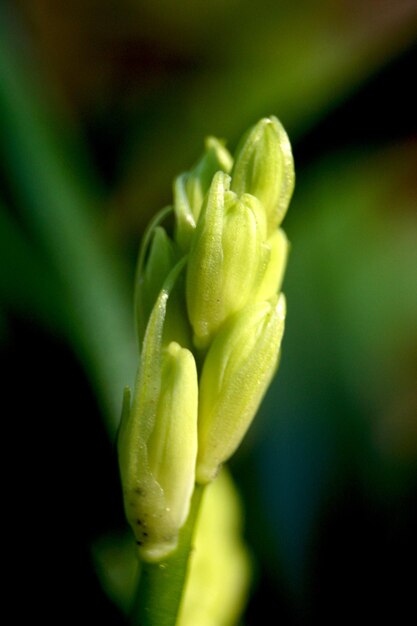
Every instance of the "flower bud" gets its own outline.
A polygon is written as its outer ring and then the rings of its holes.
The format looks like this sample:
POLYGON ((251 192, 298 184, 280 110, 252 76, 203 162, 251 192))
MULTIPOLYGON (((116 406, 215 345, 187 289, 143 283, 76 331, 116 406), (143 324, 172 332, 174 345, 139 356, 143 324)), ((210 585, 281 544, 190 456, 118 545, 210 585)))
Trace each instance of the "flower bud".
POLYGON ((276 117, 272 116, 261 120, 244 136, 236 154, 232 175, 231 189, 239 195, 249 193, 256 196, 262 203, 267 214, 268 232, 271 233, 283 220, 290 201, 294 186, 294 168, 291 147, 288 137, 284 129, 276 117))
POLYGON ((237 448, 250 425, 276 369, 284 329, 285 311, 285 300, 282 294, 266 302, 257 303, 249 306, 231 318, 214 340, 207 354, 201 375, 199 400, 197 481, 206 484, 216 476, 219 466, 229 458, 237 448))
POLYGON ((176 239, 183 252, 189 249, 192 236, 198 220, 204 197, 216 172, 220 170, 229 173, 233 165, 232 157, 221 141, 213 137, 207 137, 205 144, 205 152, 192 170, 177 177, 174 183, 174 205, 176 217, 176 239))
POLYGON ((194 342, 197 347, 204 348, 208 346, 214 335, 229 316, 244 307, 251 296, 255 293, 260 278, 262 258, 261 246, 266 230, 265 215, 262 207, 257 199, 249 194, 245 194, 239 198, 229 190, 230 177, 222 172, 218 172, 215 176, 204 203, 193 241, 188 263, 186 282, 186 295, 189 318, 194 332, 194 342))
POLYGON ((177 274, 181 268, 179 264, 168 277, 151 313, 144 340, 139 373, 132 405, 126 399, 118 440, 119 461, 126 515, 135 535, 141 557, 146 560, 157 561, 168 555, 177 545, 178 533, 187 518, 195 480, 195 466, 197 450, 197 421, 198 387, 196 366, 192 353, 173 341, 163 350, 162 341, 167 301, 177 274))

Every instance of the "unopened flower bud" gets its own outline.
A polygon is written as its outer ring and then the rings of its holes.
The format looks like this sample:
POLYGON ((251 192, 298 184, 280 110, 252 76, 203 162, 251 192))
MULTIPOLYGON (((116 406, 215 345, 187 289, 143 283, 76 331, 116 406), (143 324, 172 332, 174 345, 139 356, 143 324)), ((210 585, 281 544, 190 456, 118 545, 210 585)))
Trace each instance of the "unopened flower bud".
POLYGON ((219 466, 229 458, 237 448, 250 425, 276 369, 284 329, 285 311, 285 300, 282 294, 266 302, 257 303, 249 306, 231 318, 214 340, 206 356, 201 377, 199 402, 197 480, 202 483, 207 483, 216 476, 219 466))
POLYGON ((294 168, 291 147, 288 137, 284 129, 276 117, 272 116, 261 120, 244 136, 236 154, 232 175, 231 189, 240 195, 246 192, 254 195, 263 203, 267 216, 269 234, 282 222, 290 201, 294 186, 294 168))
POLYGON ((162 341, 167 301, 178 271, 178 265, 167 279, 151 313, 145 336, 138 378, 132 405, 126 400, 118 441, 119 460, 126 516, 133 529, 142 559, 156 562, 168 555, 177 545, 178 533, 188 515, 195 479, 195 466, 197 450, 197 423, 198 387, 196 366, 193 354, 173 341, 163 350, 162 341))
POLYGON ((191 171, 184 173, 176 178, 174 182, 174 205, 176 217, 176 239, 182 251, 188 251, 192 236, 197 223, 205 194, 209 188, 214 174, 219 170, 229 173, 233 164, 232 157, 221 141, 213 137, 207 137, 205 144, 205 151, 203 155, 191 171))
POLYGON ((228 317, 245 306, 249 299, 255 292, 260 279, 262 256, 261 247, 266 231, 265 214, 259 201, 248 193, 240 197, 229 191, 230 177, 222 172, 218 172, 214 177, 203 206, 193 241, 188 262, 186 285, 187 308, 194 335, 195 346, 202 348, 207 347, 215 334, 228 317))

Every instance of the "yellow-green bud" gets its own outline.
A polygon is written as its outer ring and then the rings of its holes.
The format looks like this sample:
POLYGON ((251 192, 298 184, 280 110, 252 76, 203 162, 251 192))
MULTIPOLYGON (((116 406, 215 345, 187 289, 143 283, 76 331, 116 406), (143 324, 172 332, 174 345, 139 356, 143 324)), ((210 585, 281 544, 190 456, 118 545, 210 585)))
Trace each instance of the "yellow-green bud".
POLYGON ((219 466, 229 458, 237 448, 250 425, 276 369, 284 329, 285 313, 285 300, 282 294, 266 302, 257 303, 249 306, 232 318, 215 338, 207 354, 203 367, 200 384, 198 432, 197 482, 208 483, 216 476, 219 466))
POLYGON ((179 269, 178 265, 167 279, 151 313, 144 340, 139 373, 132 405, 126 399, 118 441, 119 461, 126 515, 135 535, 141 557, 146 560, 157 561, 163 558, 176 548, 179 530, 187 518, 195 480, 195 467, 197 448, 198 381, 195 361, 192 353, 173 342, 165 349, 161 348, 168 296, 179 269))
POLYGON ((265 271, 260 283, 255 297, 256 301, 262 301, 267 300, 280 291, 286 267, 289 248, 289 243, 285 233, 282 229, 278 229, 272 234, 264 245, 268 252, 268 259, 265 271))
POLYGON ((176 239, 182 251, 188 251, 191 239, 199 217, 204 197, 211 183, 214 174, 220 170, 228 173, 232 170, 233 161, 230 154, 221 141, 213 137, 208 137, 205 142, 205 151, 203 155, 191 171, 182 174, 174 180, 174 205, 176 217, 176 239))
POLYGON ((272 116, 261 120, 243 137, 236 154, 232 175, 231 189, 239 195, 246 192, 255 195, 263 204, 267 215, 268 229, 270 233, 281 224, 287 210, 294 189, 294 166, 290 142, 284 129, 276 117, 272 116))
POLYGON ((244 194, 240 197, 229 191, 230 177, 221 171, 214 176, 211 186, 205 199, 193 241, 188 263, 186 283, 186 293, 188 314, 194 333, 194 342, 197 347, 204 348, 208 346, 215 334, 228 317, 245 306, 251 296, 255 293, 264 266, 261 248, 266 232, 265 215, 262 207, 257 199, 249 194, 244 194))

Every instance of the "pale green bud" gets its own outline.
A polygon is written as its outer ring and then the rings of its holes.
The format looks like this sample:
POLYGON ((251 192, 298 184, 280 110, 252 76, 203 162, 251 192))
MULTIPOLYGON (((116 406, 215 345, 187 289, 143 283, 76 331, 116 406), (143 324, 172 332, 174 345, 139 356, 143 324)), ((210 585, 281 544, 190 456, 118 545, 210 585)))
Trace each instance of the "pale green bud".
POLYGON ((197 424, 198 386, 196 366, 192 353, 173 342, 166 349, 162 349, 162 341, 167 301, 174 282, 183 264, 179 264, 168 277, 151 313, 144 339, 138 378, 131 409, 129 399, 125 401, 118 441, 119 460, 126 516, 133 529, 142 559, 156 562, 168 555, 177 545, 178 533, 188 515, 195 479, 195 466, 197 450, 197 424))
POLYGON ((285 313, 285 300, 282 294, 266 302, 257 303, 249 306, 232 318, 215 338, 207 354, 201 376, 199 401, 197 478, 198 482, 207 483, 216 476, 219 466, 229 458, 237 448, 250 425, 276 369, 284 329, 285 313))
POLYGON ((272 234, 264 245, 267 251, 268 259, 266 265, 265 272, 261 280, 255 297, 256 301, 263 301, 269 299, 280 291, 286 267, 289 248, 289 243, 285 233, 282 229, 278 229, 272 234))
POLYGON ((204 203, 193 241, 188 263, 186 282, 186 293, 188 314, 194 333, 195 346, 202 348, 207 347, 215 334, 230 315, 243 308, 255 291, 259 281, 263 259, 261 248, 266 231, 265 216, 263 209, 258 200, 247 193, 240 197, 229 191, 230 177, 222 172, 218 172, 215 176, 204 203))
POLYGON ((237 150, 232 175, 231 189, 240 195, 246 192, 255 195, 263 204, 267 215, 268 231, 271 232, 281 224, 286 212, 293 192, 295 175, 291 146, 286 132, 276 117, 272 116, 261 120, 244 136, 237 150))
POLYGON ((220 170, 228 173, 232 170, 233 161, 230 154, 221 141, 213 137, 207 137, 205 144, 205 152, 191 171, 182 174, 174 180, 174 205, 176 217, 176 239, 182 251, 188 251, 191 239, 199 217, 204 197, 216 172, 220 170))

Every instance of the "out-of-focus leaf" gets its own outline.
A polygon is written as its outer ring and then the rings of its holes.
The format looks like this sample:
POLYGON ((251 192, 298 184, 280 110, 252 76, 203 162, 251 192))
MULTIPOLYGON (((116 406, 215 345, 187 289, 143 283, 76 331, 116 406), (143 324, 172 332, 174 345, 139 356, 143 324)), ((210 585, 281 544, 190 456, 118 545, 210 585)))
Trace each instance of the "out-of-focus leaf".
POLYGON ((63 333, 68 321, 62 306, 63 302, 59 295, 61 290, 58 278, 44 260, 40 258, 39 251, 35 250, 3 206, 0 205, 0 301, 5 308, 15 311, 20 315, 33 318, 42 323, 52 331, 63 333))
POLYGON ((261 429, 258 459, 264 501, 275 529, 277 550, 286 579, 299 593, 310 574, 309 565, 316 526, 324 506, 332 499, 332 490, 354 475, 368 497, 379 493, 385 500, 411 485, 417 466, 417 437, 415 379, 417 364, 417 253, 416 188, 417 154, 415 145, 397 147, 374 155, 345 154, 333 155, 312 168, 299 183, 285 227, 292 245, 284 289, 288 303, 288 321, 279 376, 271 388, 255 426, 261 429))
MULTIPOLYGON (((304 187, 300 188, 293 213, 300 213, 294 221, 294 236, 293 273, 303 263, 304 283, 306 267, 310 274, 309 289, 315 289, 317 303, 323 316, 327 336, 331 335, 332 351, 341 369, 342 376, 355 396, 367 402, 393 391, 389 382, 397 369, 399 360, 409 351, 417 352, 417 283, 415 279, 417 264, 417 225, 415 209, 417 205, 417 192, 414 181, 417 173, 417 153, 415 143, 387 150, 371 157, 355 155, 345 158, 341 155, 320 165, 306 178, 304 187)), ((296 284, 295 277, 288 287, 296 284)))
POLYGON ((22 215, 35 240, 42 244, 66 291, 69 318, 71 322, 71 340, 89 370, 106 412, 109 432, 113 435, 117 425, 121 393, 125 383, 130 383, 135 371, 135 343, 133 338, 129 301, 123 275, 114 250, 104 236, 97 211, 98 188, 86 168, 86 159, 72 140, 72 153, 65 128, 65 116, 60 116, 59 105, 45 89, 36 63, 29 59, 30 51, 17 22, 12 21, 2 6, 0 17, 0 148, 4 164, 22 215))
POLYGON ((138 582, 138 577, 140 573, 140 563, 138 558, 133 533, 129 530, 102 536, 95 541, 91 548, 95 567, 102 586, 110 598, 123 613, 128 615, 132 605, 132 601, 138 582))
MULTIPOLYGON (((319 3, 308 1, 293 3, 252 2, 240 3, 239 13, 231 17, 228 9, 217 19, 212 32, 212 47, 205 48, 206 60, 191 77, 178 73, 176 83, 168 82, 138 107, 137 142, 133 131, 129 134, 130 146, 126 159, 126 175, 115 198, 115 210, 123 209, 127 228, 133 223, 143 225, 148 221, 149 213, 167 198, 161 195, 161 171, 170 181, 177 172, 179 154, 185 166, 201 151, 201 137, 207 134, 237 139, 243 129, 264 115, 276 114, 287 129, 292 142, 303 135, 389 60, 391 60, 414 41, 417 30, 417 4, 404 0, 384 4, 377 12, 372 2, 336 3, 326 0, 319 3)), ((154 12, 153 18, 158 24, 158 15, 154 12)))

